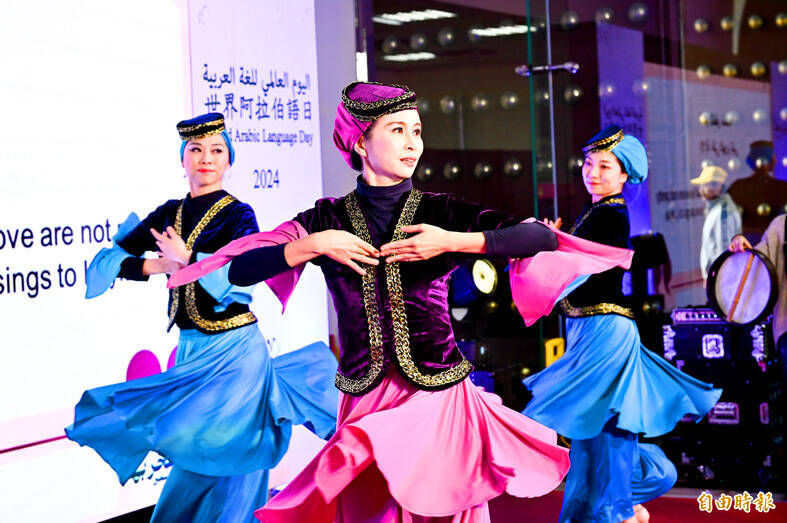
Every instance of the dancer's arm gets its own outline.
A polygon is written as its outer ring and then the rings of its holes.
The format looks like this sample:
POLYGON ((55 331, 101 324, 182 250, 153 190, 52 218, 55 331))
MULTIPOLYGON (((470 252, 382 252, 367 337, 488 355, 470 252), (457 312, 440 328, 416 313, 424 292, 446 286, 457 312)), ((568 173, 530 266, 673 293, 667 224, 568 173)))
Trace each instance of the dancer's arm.
POLYGON ((532 256, 538 252, 557 249, 557 240, 555 234, 545 226, 535 222, 521 223, 521 218, 513 216, 488 208, 476 203, 463 200, 451 195, 447 195, 442 203, 434 202, 440 206, 434 222, 427 224, 418 224, 406 227, 402 231, 416 235, 406 239, 383 245, 381 251, 383 256, 388 256, 387 261, 414 261, 428 259, 447 252, 482 254, 491 256, 512 257, 516 258, 532 256))
POLYGON ((532 256, 541 251, 554 251, 557 247, 557 239, 554 233, 540 222, 518 223, 508 227, 480 232, 463 232, 449 231, 433 225, 425 224, 412 225, 403 228, 404 232, 416 234, 413 237, 383 245, 381 252, 388 262, 425 260, 447 252, 483 254, 494 256, 520 258, 532 256))
POLYGON ((356 262, 378 265, 379 250, 349 232, 330 229, 310 234, 303 238, 281 245, 257 248, 241 254, 231 261, 229 271, 229 282, 235 285, 246 286, 261 282, 298 265, 305 263, 323 255, 348 266, 360 274, 364 274, 365 270, 356 262))

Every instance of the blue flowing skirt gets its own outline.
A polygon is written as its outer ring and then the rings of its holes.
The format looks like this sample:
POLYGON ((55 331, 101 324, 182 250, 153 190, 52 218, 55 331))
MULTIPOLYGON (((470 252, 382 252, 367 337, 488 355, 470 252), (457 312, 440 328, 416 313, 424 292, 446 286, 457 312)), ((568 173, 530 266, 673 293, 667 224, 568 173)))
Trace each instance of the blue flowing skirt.
POLYGON ((567 352, 549 367, 523 381, 533 394, 533 399, 522 413, 572 439, 587 439, 599 435, 608 421, 617 416, 616 427, 633 433, 653 437, 668 433, 686 414, 698 421, 715 405, 722 393, 721 389, 717 389, 678 370, 661 357, 642 346, 635 322, 620 315, 597 315, 588 317, 566 319, 567 341, 567 352))
POLYGON ((267 496, 267 470, 275 466, 287 450, 293 424, 304 424, 324 439, 335 431, 338 393, 332 383, 338 364, 325 343, 316 343, 272 359, 256 323, 219 334, 208 335, 194 330, 181 331, 176 366, 160 374, 86 391, 76 407, 74 424, 65 429, 67 436, 81 445, 91 446, 115 470, 121 483, 128 481, 150 450, 172 461, 173 468, 158 504, 154 521, 244 521, 227 512, 229 505, 241 510, 248 521, 254 521, 252 511, 263 504, 267 496), (240 509, 247 504, 251 510, 240 509))

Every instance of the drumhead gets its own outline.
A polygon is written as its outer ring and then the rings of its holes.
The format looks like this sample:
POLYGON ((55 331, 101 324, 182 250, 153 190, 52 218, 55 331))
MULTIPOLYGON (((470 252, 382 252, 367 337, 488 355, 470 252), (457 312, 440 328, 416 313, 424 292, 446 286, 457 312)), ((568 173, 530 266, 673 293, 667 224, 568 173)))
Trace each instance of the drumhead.
POLYGON ((763 320, 773 310, 778 294, 776 272, 772 263, 764 254, 756 250, 748 250, 734 253, 727 251, 717 258, 710 267, 706 290, 709 302, 715 311, 729 323, 745 325, 756 323, 763 320))

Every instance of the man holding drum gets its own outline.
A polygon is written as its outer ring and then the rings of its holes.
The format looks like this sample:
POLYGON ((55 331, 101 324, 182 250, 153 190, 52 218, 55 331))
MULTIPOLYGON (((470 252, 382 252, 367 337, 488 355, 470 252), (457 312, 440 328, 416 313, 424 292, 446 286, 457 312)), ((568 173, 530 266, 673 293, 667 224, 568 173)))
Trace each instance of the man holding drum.
MULTIPOLYGON (((787 255, 785 244, 786 214, 781 214, 772 220, 759 242, 754 248, 761 252, 768 257, 776 269, 778 284, 778 297, 773 312, 773 332, 777 347, 783 361, 787 361, 787 316, 787 275, 785 271, 785 259, 787 255)), ((740 233, 732 239, 729 249, 734 252, 741 252, 752 247, 751 243, 740 233)))

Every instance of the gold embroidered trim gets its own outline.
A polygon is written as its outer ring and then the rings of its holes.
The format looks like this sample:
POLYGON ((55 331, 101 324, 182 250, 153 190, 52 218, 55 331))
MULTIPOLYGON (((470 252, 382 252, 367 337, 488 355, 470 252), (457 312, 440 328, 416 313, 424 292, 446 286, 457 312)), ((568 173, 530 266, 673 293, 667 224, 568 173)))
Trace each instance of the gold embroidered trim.
MULTIPOLYGON (((371 364, 367 374, 359 379, 351 379, 338 372, 335 379, 335 386, 344 392, 357 394, 369 386, 380 374, 384 361, 382 342, 382 333, 378 307, 376 298, 377 294, 374 267, 370 265, 361 263, 365 270, 362 280, 362 289, 364 305, 367 321, 369 337, 371 364)), ((368 243, 372 242, 362 214, 358 205, 355 192, 351 192, 346 199, 346 208, 356 235, 368 243)))
POLYGON ((559 304, 565 315, 574 318, 605 314, 618 314, 629 318, 634 319, 634 312, 629 308, 612 303, 601 303, 589 306, 579 307, 574 307, 569 303, 568 298, 564 298, 559 304))
POLYGON ((584 153, 602 151, 608 151, 614 148, 624 137, 623 131, 622 130, 608 137, 591 143, 582 148, 584 153))
POLYGON ((190 136, 187 138, 183 138, 183 140, 188 142, 189 141, 197 140, 208 136, 211 136, 219 134, 225 130, 223 129, 218 129, 214 131, 210 131, 205 133, 192 136, 190 136))
MULTIPOLYGON (((199 313, 196 303, 196 295, 195 286, 197 282, 192 282, 185 285, 184 294, 187 316, 199 327, 207 331, 220 331, 235 328, 255 322, 258 318, 251 312, 247 312, 222 320, 209 320, 202 317, 199 313)), ((227 195, 214 204, 199 221, 185 242, 188 249, 192 250, 197 239, 204 229, 215 217, 220 211, 235 200, 233 196, 227 195)), ((172 297, 169 315, 169 325, 173 325, 179 304, 179 288, 169 290, 172 297)), ((183 202, 182 200, 176 215, 174 229, 179 236, 182 232, 182 218, 183 202)))
MULTIPOLYGON (((398 261, 385 266, 386 284, 391 305, 395 348, 397 359, 401 368, 407 377, 415 383, 428 387, 437 387, 453 383, 465 378, 474 369, 468 360, 464 359, 454 367, 433 375, 422 373, 413 361, 410 346, 409 330, 401 280, 400 265, 398 261)), ((375 343, 375 336, 379 337, 381 330, 377 301, 378 291, 374 274, 375 267, 366 265, 365 270, 363 295, 370 335, 370 351, 372 362, 369 372, 362 379, 354 380, 337 373, 336 386, 345 392, 356 393, 360 392, 370 385, 381 371, 383 360, 383 354, 381 338, 375 343)), ((422 195, 418 189, 413 189, 409 195, 394 231, 392 241, 404 239, 406 235, 401 228, 411 224, 422 195)), ((364 218, 359 208, 355 191, 346 198, 347 211, 357 236, 368 242, 372 241, 364 218)))
POLYGON ((225 123, 223 118, 206 122, 198 123, 200 124, 178 126, 177 129, 180 133, 186 133, 199 130, 203 128, 212 127, 220 127, 220 130, 224 130, 225 123))
POLYGON ((582 215, 569 230, 569 234, 573 234, 584 222, 594 210, 602 206, 607 205, 626 205, 626 200, 622 197, 614 197, 604 201, 598 202, 590 206, 582 215))
POLYGON ((364 115, 360 115, 354 112, 353 109, 368 111, 384 106, 397 104, 415 96, 414 92, 406 86, 397 84, 384 84, 377 82, 363 82, 368 84, 381 85, 403 89, 406 92, 396 97, 367 103, 354 100, 348 97, 348 90, 357 84, 353 83, 343 90, 341 97, 343 104, 353 117, 361 121, 372 121, 384 115, 401 110, 415 108, 416 104, 415 99, 410 103, 400 106, 393 107, 384 113, 372 116, 364 115))

